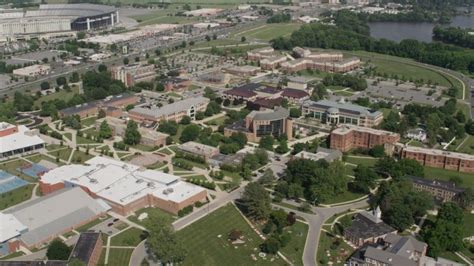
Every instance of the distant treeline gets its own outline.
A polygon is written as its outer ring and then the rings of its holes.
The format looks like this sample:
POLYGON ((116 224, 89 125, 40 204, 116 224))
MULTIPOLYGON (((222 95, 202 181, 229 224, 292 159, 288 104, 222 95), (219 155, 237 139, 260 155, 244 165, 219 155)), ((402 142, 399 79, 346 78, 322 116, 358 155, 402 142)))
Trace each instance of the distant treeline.
POLYGON ((474 28, 472 29, 464 29, 455 27, 451 27, 445 28, 437 26, 433 30, 433 38, 436 40, 441 41, 445 43, 452 44, 463 47, 467 48, 474 49, 474 35, 469 32, 474 32, 474 28))
POLYGON ((399 43, 384 39, 379 40, 363 34, 355 32, 349 29, 344 29, 336 26, 324 25, 316 23, 314 24, 304 25, 298 30, 293 33, 290 38, 279 38, 271 40, 272 46, 276 49, 291 49, 296 46, 330 49, 351 50, 361 50, 415 59, 420 62, 426 63, 463 72, 474 72, 474 51, 440 43, 426 43, 413 40, 404 40, 399 43))

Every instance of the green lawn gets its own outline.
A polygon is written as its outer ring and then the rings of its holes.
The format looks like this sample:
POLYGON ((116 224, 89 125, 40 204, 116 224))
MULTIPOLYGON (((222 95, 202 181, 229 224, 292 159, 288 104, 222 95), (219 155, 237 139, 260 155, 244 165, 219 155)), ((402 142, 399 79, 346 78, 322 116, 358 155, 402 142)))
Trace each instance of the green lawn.
POLYGON ((17 251, 17 252, 12 253, 6 256, 0 258, 0 260, 6 260, 14 258, 25 255, 25 253, 21 251, 17 251))
POLYGON ((180 124, 178 124, 177 134, 173 136, 171 136, 173 140, 174 143, 180 143, 179 139, 181 135, 183 130, 184 130, 184 126, 180 124))
POLYGON ((20 203, 31 198, 32 192, 35 185, 34 184, 30 184, 23 187, 18 188, 14 190, 4 193, 0 195, 0 210, 2 210, 20 203))
POLYGON ((34 101, 34 106, 39 108, 40 107, 42 102, 46 102, 51 100, 60 99, 65 101, 66 102, 70 100, 74 95, 75 94, 79 93, 79 87, 75 86, 71 88, 71 91, 61 90, 58 92, 43 96, 34 101))
POLYGON ((187 227, 177 232, 178 237, 184 244, 187 251, 187 255, 182 265, 222 265, 223 261, 234 265, 283 265, 285 264, 280 258, 272 256, 268 256, 264 260, 258 256, 259 251, 258 246, 263 242, 246 222, 233 205, 229 204, 213 212, 187 227), (233 246, 227 239, 228 234, 234 229, 240 230, 243 234, 245 243, 241 245, 233 246), (254 261, 250 255, 256 255, 257 261, 254 261), (271 257, 276 259, 270 263, 271 257))
POLYGON ((150 215, 152 215, 165 216, 169 218, 169 220, 173 221, 176 219, 175 216, 160 209, 151 207, 147 207, 139 210, 135 212, 135 215, 129 216, 128 219, 133 222, 143 226, 145 226, 146 220, 140 221, 138 220, 138 216, 143 213, 147 213, 150 215))
POLYGON ((130 148, 132 148, 143 151, 148 152, 154 151, 158 149, 158 147, 151 146, 140 144, 136 144, 138 145, 130 146, 130 148))
POLYGON ((467 138, 459 148, 457 151, 460 152, 464 153, 473 154, 474 156, 474 136, 468 135, 467 138))
POLYGON ((71 162, 76 163, 82 163, 94 157, 95 156, 93 156, 82 151, 75 150, 71 160, 71 162))
POLYGON ((294 31, 298 29, 302 25, 295 23, 275 23, 273 24, 265 24, 252 29, 237 33, 236 36, 245 36, 247 39, 252 38, 268 41, 275 38, 280 37, 286 37, 290 35, 294 31))
MULTIPOLYGON (((376 71, 390 75, 396 75, 410 79, 410 78, 415 80, 422 79, 425 81, 431 80, 433 83, 437 83, 442 86, 449 87, 454 86, 460 88, 462 87, 459 81, 447 75, 431 69, 416 65, 417 64, 414 60, 392 56, 362 51, 350 51, 343 54, 360 57, 364 62, 368 62, 377 67, 376 71)), ((459 96, 461 96, 461 90, 459 90, 459 96)))
POLYGON ((68 147, 64 147, 63 149, 50 152, 48 152, 48 154, 54 156, 54 157, 58 157, 63 160, 68 161, 69 157, 73 150, 72 149, 68 147))
POLYGON ((213 125, 220 126, 224 124, 224 121, 229 117, 225 116, 223 116, 218 118, 205 122, 206 125, 213 125))
POLYGON ((474 179, 472 173, 465 173, 437 168, 428 167, 424 167, 424 172, 425 178, 432 179, 437 179, 442 180, 449 181, 451 177, 459 176, 462 180, 463 181, 461 185, 459 186, 466 187, 470 187, 474 189, 474 179))
POLYGON ((56 160, 47 156, 43 154, 35 154, 35 155, 27 157, 24 157, 31 161, 37 163, 41 161, 42 160, 48 161, 54 163, 58 165, 63 165, 63 163, 61 162, 56 162, 56 160))
POLYGON ((199 163, 189 160, 182 158, 173 158, 172 161, 175 162, 181 161, 186 162, 194 166, 195 167, 203 169, 207 169, 207 164, 199 163))
POLYGON ((97 144, 97 142, 93 140, 85 138, 85 137, 80 136, 76 136, 76 143, 79 144, 97 144))
POLYGON ((234 45, 243 43, 238 40, 231 39, 225 38, 227 39, 220 39, 212 40, 204 42, 200 42, 194 45, 189 47, 196 48, 211 47, 215 46, 234 45))
POLYGON ((87 127, 92 126, 94 125, 96 120, 97 120, 97 117, 95 116, 91 117, 89 117, 82 120, 81 119, 81 124, 83 127, 87 127))
POLYGON ((285 231, 291 234, 291 239, 289 243, 285 247, 280 250, 286 258, 290 260, 294 265, 303 265, 302 258, 305 244, 308 231, 308 225, 301 222, 297 222, 292 226, 285 229, 285 231))
POLYGON ((46 150, 50 151, 64 148, 67 146, 63 146, 56 144, 49 144, 47 145, 46 146, 46 150))
POLYGON ((463 237, 467 237, 474 236, 474 227, 469 225, 474 225, 474 214, 472 214, 469 212, 464 212, 464 224, 470 226, 464 226, 464 232, 463 237))
POLYGON ((157 151, 159 152, 167 155, 171 155, 172 153, 169 149, 165 147, 166 148, 163 148, 157 151))
POLYGON ((325 265, 329 262, 334 263, 331 265, 343 265, 346 260, 351 254, 353 251, 353 249, 339 238, 339 245, 331 245, 335 242, 336 238, 329 233, 322 231, 321 233, 319 245, 317 253, 317 260, 318 264, 325 265), (322 260, 325 260, 325 263, 322 263, 322 260))
POLYGON ((345 192, 321 203, 326 204, 331 204, 340 203, 357 199, 364 196, 364 194, 356 193, 354 193, 350 191, 345 191, 345 192))
POLYGON ((378 159, 377 158, 367 157, 368 158, 353 157, 347 156, 345 162, 352 163, 352 164, 370 166, 374 166, 378 159))
MULTIPOLYGON (((108 261, 108 265, 113 266, 128 266, 133 250, 133 249, 113 248, 112 247, 109 251, 108 261)), ((103 253, 105 253, 105 250, 103 250, 103 253)))
POLYGON ((146 232, 145 232, 140 229, 133 227, 131 227, 127 229, 116 235, 111 238, 111 246, 137 246, 140 242, 146 238, 146 232))

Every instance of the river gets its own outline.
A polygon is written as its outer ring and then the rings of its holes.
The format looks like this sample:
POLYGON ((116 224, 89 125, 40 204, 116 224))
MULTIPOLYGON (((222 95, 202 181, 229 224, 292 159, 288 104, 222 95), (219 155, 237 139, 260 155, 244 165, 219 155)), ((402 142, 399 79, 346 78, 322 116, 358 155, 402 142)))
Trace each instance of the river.
MULTIPOLYGON (((432 42, 432 31, 435 25, 434 23, 428 23, 424 22, 420 23, 400 22, 371 22, 369 24, 371 36, 377 38, 383 38, 399 42, 404 39, 415 39, 421 41, 428 42, 432 42)), ((470 16, 458 16, 454 17, 449 25, 451 26, 465 28, 474 28, 474 15, 470 16)))

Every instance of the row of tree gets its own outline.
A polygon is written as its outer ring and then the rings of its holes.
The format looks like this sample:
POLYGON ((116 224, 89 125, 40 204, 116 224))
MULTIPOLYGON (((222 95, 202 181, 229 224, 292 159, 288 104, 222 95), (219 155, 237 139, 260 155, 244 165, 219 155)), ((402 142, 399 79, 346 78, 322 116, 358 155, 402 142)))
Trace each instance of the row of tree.
POLYGON ((473 29, 464 29, 457 27, 449 27, 445 28, 445 27, 436 26, 433 30, 433 38, 442 42, 459 46, 467 48, 474 49, 474 35, 470 34, 473 29))

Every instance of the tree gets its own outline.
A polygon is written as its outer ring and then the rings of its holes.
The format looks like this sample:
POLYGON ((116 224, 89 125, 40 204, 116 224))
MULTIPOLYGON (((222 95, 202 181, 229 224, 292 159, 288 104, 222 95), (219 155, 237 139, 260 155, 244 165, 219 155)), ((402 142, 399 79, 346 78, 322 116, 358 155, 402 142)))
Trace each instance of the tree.
POLYGON ((385 149, 383 145, 375 145, 374 147, 369 150, 369 154, 374 157, 380 158, 384 156, 385 154, 385 149))
POLYGON ((108 139, 112 137, 112 131, 108 124, 106 120, 104 120, 100 125, 99 133, 99 137, 102 139, 108 139))
POLYGON ((279 144, 275 150, 277 153, 282 154, 287 153, 289 150, 288 144, 286 140, 281 140, 279 143, 279 144))
POLYGON ((354 174, 355 178, 353 183, 351 184, 350 189, 356 192, 362 193, 366 194, 369 193, 371 188, 373 188, 378 177, 374 170, 366 166, 362 165, 358 165, 356 169, 354 170, 354 174))
POLYGON ((180 139, 180 141, 183 143, 190 141, 193 141, 197 139, 201 131, 201 129, 198 125, 192 124, 190 124, 183 130, 180 139))
POLYGON ((271 168, 267 168, 258 182, 263 185, 265 186, 267 185, 271 185, 275 180, 275 176, 271 168))
POLYGON ((101 72, 106 72, 107 70, 107 66, 104 64, 100 64, 98 67, 98 71, 101 72))
POLYGON ((129 61, 128 57, 125 57, 123 60, 123 64, 126 65, 130 64, 129 63, 129 61))
POLYGON ((79 74, 77 72, 73 72, 70 78, 70 82, 72 83, 79 82, 80 80, 79 74))
POLYGON ((101 108, 98 113, 98 116, 96 117, 100 118, 98 119, 106 117, 106 113, 104 109, 101 108))
POLYGON ((57 85, 59 86, 63 86, 67 84, 67 79, 64 77, 58 77, 56 80, 57 85))
POLYGON ((245 134, 241 132, 236 132, 238 133, 232 133, 230 137, 229 138, 230 141, 237 144, 240 148, 243 148, 247 142, 247 138, 245 134))
POLYGON ((54 239, 49 245, 46 254, 48 260, 68 260, 71 250, 71 248, 65 244, 65 243, 58 239, 54 239))
POLYGON ((130 120, 127 124, 124 137, 124 143, 130 145, 134 145, 139 144, 141 139, 141 135, 139 131, 138 130, 138 126, 136 122, 132 120, 130 120))
POLYGON ((178 130, 178 126, 176 122, 174 121, 161 121, 159 124, 158 131, 165 133, 166 133, 172 136, 176 135, 178 130))
POLYGON ((276 254, 279 250, 281 246, 280 243, 280 241, 274 237, 270 237, 262 243, 261 247, 261 251, 267 253, 272 254, 276 254))
POLYGON ((156 84, 155 90, 161 92, 165 91, 165 87, 163 83, 159 82, 156 84))
POLYGON ((297 118, 301 116, 302 114, 301 109, 297 108, 290 108, 290 117, 295 118, 297 118))
POLYGON ((474 192, 472 188, 468 188, 466 189, 458 195, 458 199, 457 200, 461 208, 466 209, 470 208, 474 202, 474 192))
POLYGON ((186 255, 186 252, 182 244, 176 236, 170 220, 167 216, 161 215, 154 213, 150 213, 148 218, 146 220, 146 227, 149 233, 147 240, 148 251, 155 261, 160 261, 161 264, 177 264, 183 261, 186 255))
POLYGON ((187 125, 191 123, 191 119, 190 117, 186 115, 187 116, 183 116, 180 122, 180 124, 185 125, 187 125))
POLYGON ((271 212, 271 200, 269 195, 265 188, 258 183, 252 182, 246 186, 241 199, 242 206, 243 206, 247 215, 251 218, 255 220, 267 220, 271 212))
POLYGON ((244 36, 241 37, 241 42, 244 43, 242 42, 246 42, 246 37, 244 36))
POLYGON ((274 138, 271 136, 265 136, 260 139, 259 147, 270 151, 273 151, 274 138))
POLYGON ((50 89, 50 85, 49 82, 45 81, 43 81, 40 85, 41 90, 46 90, 50 89))

